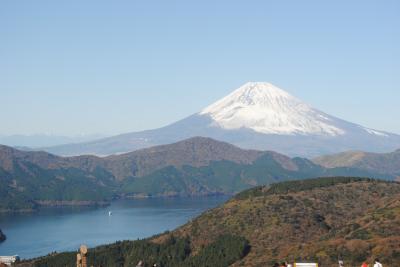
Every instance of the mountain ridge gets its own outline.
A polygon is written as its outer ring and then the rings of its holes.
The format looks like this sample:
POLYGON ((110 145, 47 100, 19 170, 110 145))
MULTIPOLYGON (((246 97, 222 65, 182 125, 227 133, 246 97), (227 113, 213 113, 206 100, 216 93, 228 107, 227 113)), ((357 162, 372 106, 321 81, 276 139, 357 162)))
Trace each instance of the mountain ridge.
POLYGON ((293 158, 271 151, 244 150, 227 143, 201 137, 197 137, 171 144, 136 151, 121 155, 115 155, 102 158, 90 155, 70 157, 61 157, 44 152, 20 151, 10 147, 0 146, 0 211, 28 211, 35 210, 43 205, 104 205, 113 198, 132 197, 198 196, 202 195, 233 194, 253 186, 291 179, 301 179, 320 176, 348 175, 394 179, 393 175, 345 167, 328 169, 303 158, 293 158))
POLYGON ((400 176, 400 149, 395 150, 395 151, 387 153, 375 153, 359 151, 349 151, 336 154, 323 156, 315 158, 312 161, 317 164, 321 165, 328 168, 343 167, 354 167, 365 170, 373 170, 373 171, 390 173, 394 175, 400 176))
POLYGON ((374 152, 387 152, 400 147, 400 135, 372 129, 334 117, 312 107, 275 86, 268 83, 253 82, 244 85, 227 96, 219 100, 197 113, 164 127, 156 129, 123 134, 85 143, 73 144, 44 148, 44 150, 55 154, 71 156, 71 155, 92 154, 102 156, 129 152, 148 147, 176 142, 196 136, 208 137, 230 143, 245 149, 267 150, 276 151, 290 156, 311 157, 351 150, 366 150, 374 152))
POLYGON ((21 148, 30 148, 28 149, 36 148, 54 146, 65 144, 77 143, 88 142, 93 140, 100 139, 107 136, 103 134, 79 135, 71 136, 67 136, 48 134, 36 134, 24 135, 20 134, 8 135, 0 135, 0 144, 11 146, 17 146, 21 148))

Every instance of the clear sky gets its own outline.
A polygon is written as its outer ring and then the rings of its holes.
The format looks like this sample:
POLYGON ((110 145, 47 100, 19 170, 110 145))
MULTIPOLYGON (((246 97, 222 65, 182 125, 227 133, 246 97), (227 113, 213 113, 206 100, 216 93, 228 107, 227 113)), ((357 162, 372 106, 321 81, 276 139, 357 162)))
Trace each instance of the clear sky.
POLYGON ((306 0, 246 1, 186 1, 152 1, 105 1, 95 0, 41 1, 3 0, 0 4, 0 134, 20 134, 49 133, 67 135, 100 133, 114 134, 159 127, 195 113, 248 81, 269 81, 326 113, 373 128, 400 133, 400 0, 360 0, 310 1, 306 0))

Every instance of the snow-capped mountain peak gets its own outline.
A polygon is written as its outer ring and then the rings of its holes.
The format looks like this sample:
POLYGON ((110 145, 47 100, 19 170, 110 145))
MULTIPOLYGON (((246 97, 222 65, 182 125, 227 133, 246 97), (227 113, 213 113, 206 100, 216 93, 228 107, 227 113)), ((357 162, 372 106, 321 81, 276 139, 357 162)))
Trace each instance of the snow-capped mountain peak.
POLYGON ((387 152, 400 148, 400 135, 368 128, 324 113, 310 106, 283 90, 269 83, 251 82, 244 85, 200 112, 161 128, 138 132, 129 133, 81 144, 72 144, 46 148, 47 151, 62 155, 76 155, 89 154, 106 155, 127 152, 156 145, 167 144, 198 136, 207 137, 231 143, 240 147, 249 149, 277 151, 292 156, 301 156, 314 157, 326 154, 342 152, 348 150, 360 150, 374 152, 387 152))
POLYGON ((220 100, 202 110, 199 115, 209 115, 213 120, 213 126, 218 126, 225 129, 234 129, 245 128, 266 134, 278 134, 293 135, 297 134, 306 135, 320 135, 335 136, 345 134, 344 130, 334 125, 331 118, 327 115, 315 109, 281 89, 269 83, 257 82, 249 82, 239 88, 220 100))

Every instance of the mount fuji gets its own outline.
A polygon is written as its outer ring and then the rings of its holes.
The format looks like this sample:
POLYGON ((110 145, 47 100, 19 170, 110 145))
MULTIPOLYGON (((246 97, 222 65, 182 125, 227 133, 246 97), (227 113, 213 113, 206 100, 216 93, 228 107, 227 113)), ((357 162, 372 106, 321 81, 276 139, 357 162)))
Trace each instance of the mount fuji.
POLYGON ((162 128, 119 135, 90 142, 49 147, 43 150, 60 155, 75 155, 88 154, 105 155, 122 153, 161 144, 166 144, 197 136, 208 137, 231 143, 243 148, 263 150, 272 150, 292 156, 312 157, 350 150, 361 150, 373 152, 386 152, 400 148, 400 135, 372 129, 334 117, 312 107, 281 89, 269 83, 257 82, 248 82, 230 94, 193 115, 162 128))

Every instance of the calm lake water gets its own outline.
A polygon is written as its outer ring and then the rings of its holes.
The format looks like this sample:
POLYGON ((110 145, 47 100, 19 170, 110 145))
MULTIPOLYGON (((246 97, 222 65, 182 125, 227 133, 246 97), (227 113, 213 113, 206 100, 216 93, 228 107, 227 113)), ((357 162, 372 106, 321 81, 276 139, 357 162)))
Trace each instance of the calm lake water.
POLYGON ((110 206, 102 208, 47 208, 35 213, 10 215, 0 214, 0 227, 7 236, 7 240, 0 244, 0 255, 18 255, 22 258, 30 258, 47 254, 53 251, 66 251, 78 249, 81 244, 86 244, 90 247, 122 240, 144 238, 178 227, 208 209, 216 206, 227 200, 226 195, 216 197, 190 198, 147 199, 137 200, 122 200, 113 202, 110 206), (107 214, 112 210, 112 215, 107 214))

